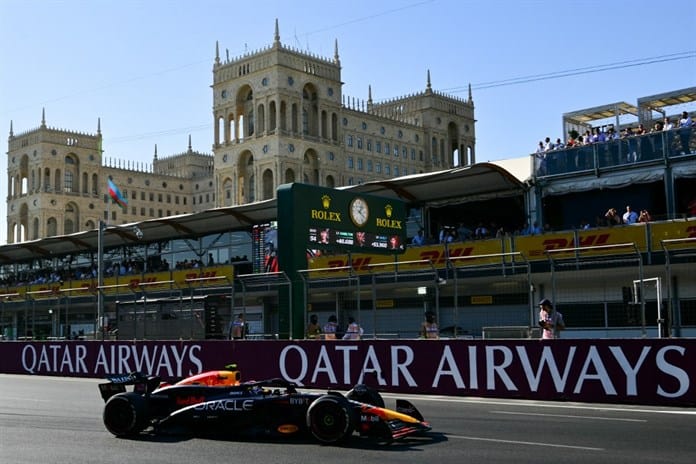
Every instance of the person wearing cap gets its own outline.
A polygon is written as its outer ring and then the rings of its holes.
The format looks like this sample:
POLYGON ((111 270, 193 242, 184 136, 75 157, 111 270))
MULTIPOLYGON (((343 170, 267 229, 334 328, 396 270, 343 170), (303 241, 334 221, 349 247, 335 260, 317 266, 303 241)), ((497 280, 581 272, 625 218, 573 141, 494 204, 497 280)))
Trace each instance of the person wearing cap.
POLYGON ((550 300, 545 298, 539 302, 540 309, 539 316, 539 324, 542 330, 542 339, 555 339, 560 337, 560 331, 566 328, 565 327, 562 314, 554 309, 553 305, 550 300))
POLYGON ((337 330, 338 326, 337 321, 337 317, 334 315, 330 315, 327 324, 324 325, 323 330, 325 340, 336 340, 337 336, 337 330))
POLYGON ((421 338, 430 339, 439 339, 439 330, 438 325, 435 321, 435 314, 431 311, 426 311, 424 315, 426 320, 421 324, 420 335, 421 338))

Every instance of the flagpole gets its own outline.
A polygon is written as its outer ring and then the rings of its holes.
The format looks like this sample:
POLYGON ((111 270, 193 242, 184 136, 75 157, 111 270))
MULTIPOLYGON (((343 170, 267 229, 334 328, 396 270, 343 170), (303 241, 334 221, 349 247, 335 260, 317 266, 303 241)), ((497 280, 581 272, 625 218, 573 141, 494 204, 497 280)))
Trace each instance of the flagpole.
POLYGON ((108 225, 111 201, 107 198, 107 211, 106 220, 99 218, 98 223, 98 230, 97 271, 97 277, 98 281, 97 286, 98 295, 97 308, 97 315, 98 329, 101 334, 101 339, 105 341, 105 332, 106 326, 104 322, 105 313, 104 308, 104 297, 102 288, 104 285, 104 231, 108 225))
POLYGON ((106 225, 103 219, 99 217, 98 226, 98 259, 97 264, 98 268, 97 272, 98 276, 97 292, 98 302, 97 308, 98 312, 97 319, 99 332, 101 333, 101 339, 104 341, 105 337, 103 320, 104 316, 104 300, 102 288, 104 284, 103 267, 104 263, 103 262, 103 233, 106 225))

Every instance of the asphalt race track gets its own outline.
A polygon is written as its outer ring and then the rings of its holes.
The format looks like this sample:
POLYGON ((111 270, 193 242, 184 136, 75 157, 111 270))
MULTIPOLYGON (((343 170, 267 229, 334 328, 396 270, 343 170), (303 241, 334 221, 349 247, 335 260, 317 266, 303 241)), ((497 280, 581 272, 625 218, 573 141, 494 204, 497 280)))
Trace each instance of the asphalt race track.
MULTIPOLYGON (((544 402, 444 397, 408 397, 433 425, 433 431, 427 436, 387 445, 376 445, 357 437, 344 447, 320 446, 308 439, 285 442, 258 442, 175 436, 160 437, 148 435, 136 440, 117 439, 104 429, 101 417, 103 404, 97 388, 98 380, 51 377, 0 375, 0 462, 4 464, 70 463, 116 463, 120 464, 233 462, 238 463, 389 463, 418 462, 447 463, 622 463, 696 463, 696 440, 693 435, 696 409, 544 402)), ((388 407, 393 407, 393 396, 384 395, 388 407)))

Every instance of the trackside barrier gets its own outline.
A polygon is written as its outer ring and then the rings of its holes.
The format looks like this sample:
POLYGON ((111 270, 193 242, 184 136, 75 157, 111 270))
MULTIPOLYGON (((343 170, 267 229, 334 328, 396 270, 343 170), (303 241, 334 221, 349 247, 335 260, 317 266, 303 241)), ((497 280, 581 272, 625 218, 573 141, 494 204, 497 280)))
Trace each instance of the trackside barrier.
POLYGON ((0 342, 0 373, 99 378, 138 371, 172 380, 219 368, 231 362, 238 364, 243 380, 282 378, 302 386, 321 389, 349 390, 355 383, 366 383, 384 392, 478 397, 519 398, 548 401, 568 401, 676 406, 696 406, 696 339, 661 339, 528 340, 420 340, 416 339, 335 341, 312 340, 234 341, 92 341, 0 342))

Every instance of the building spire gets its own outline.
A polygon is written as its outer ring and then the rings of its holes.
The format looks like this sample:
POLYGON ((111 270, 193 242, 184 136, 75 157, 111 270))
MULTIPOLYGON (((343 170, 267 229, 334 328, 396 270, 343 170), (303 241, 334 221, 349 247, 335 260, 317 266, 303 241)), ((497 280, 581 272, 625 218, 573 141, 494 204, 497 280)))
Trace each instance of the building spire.
POLYGON ((98 118, 98 124, 97 131, 97 135, 101 135, 101 125, 100 118, 98 118))
POLYGON ((219 41, 216 40, 215 53, 215 65, 218 66, 220 65, 219 48, 219 41))
POLYGON ((14 136, 13 131, 13 122, 11 119, 10 123, 10 127, 9 136, 10 138, 14 136))
POLYGON ((338 40, 336 37, 335 41, 334 52, 334 62, 339 65, 340 65, 340 61, 338 47, 338 40))
POLYGON ((188 140, 188 153, 191 153, 192 151, 191 135, 189 133, 188 140))
POLYGON ((278 18, 275 18, 275 22, 274 41, 274 47, 279 47, 280 45, 280 40, 279 25, 278 18))
POLYGON ((42 108, 42 114, 41 127, 44 128, 46 127, 45 112, 45 108, 46 107, 42 108))
POLYGON ((470 84, 469 82, 468 87, 468 97, 469 103, 473 103, 472 92, 471 82, 470 84))
POLYGON ((427 81, 426 90, 428 91, 432 91, 431 80, 431 76, 429 68, 427 71, 427 81))
POLYGON ((157 161, 158 157, 157 152, 157 144, 155 144, 154 149, 154 161, 157 161))

